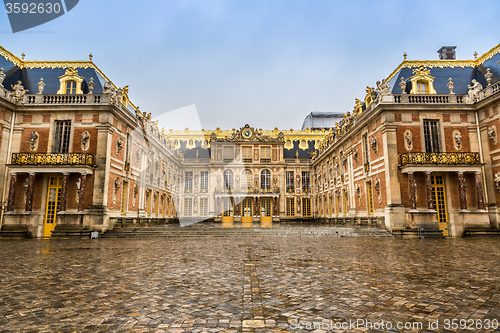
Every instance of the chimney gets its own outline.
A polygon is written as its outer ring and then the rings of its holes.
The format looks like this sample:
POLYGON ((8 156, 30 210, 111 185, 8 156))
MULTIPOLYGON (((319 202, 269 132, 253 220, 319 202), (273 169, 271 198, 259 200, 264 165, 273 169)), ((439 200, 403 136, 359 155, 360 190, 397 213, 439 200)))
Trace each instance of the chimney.
POLYGON ((455 60, 456 58, 456 50, 455 52, 456 46, 442 46, 437 52, 439 55, 439 59, 442 60, 455 60))

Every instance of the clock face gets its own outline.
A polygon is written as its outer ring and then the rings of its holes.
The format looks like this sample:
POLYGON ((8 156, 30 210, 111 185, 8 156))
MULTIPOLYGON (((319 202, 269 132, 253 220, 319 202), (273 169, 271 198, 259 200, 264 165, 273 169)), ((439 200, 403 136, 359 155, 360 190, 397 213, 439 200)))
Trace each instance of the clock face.
POLYGON ((252 133, 250 129, 245 129, 242 134, 243 137, 246 138, 250 138, 252 135, 252 133))

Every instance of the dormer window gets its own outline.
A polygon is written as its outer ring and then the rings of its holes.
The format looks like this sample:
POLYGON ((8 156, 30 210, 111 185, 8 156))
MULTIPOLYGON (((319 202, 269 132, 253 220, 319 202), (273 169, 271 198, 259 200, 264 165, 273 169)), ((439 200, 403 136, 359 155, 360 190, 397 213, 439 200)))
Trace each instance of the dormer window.
POLYGON ((412 85, 411 89, 410 94, 437 94, 433 86, 434 78, 430 74, 430 69, 426 69, 422 64, 418 69, 413 69, 414 76, 410 77, 409 79, 412 85))
POLYGON ((83 94, 82 88, 82 84, 84 79, 78 75, 78 71, 72 68, 68 68, 65 72, 65 74, 59 77, 60 83, 60 87, 56 94, 83 94))
POLYGON ((419 81, 415 84, 417 84, 417 94, 428 94, 427 83, 422 81, 419 81))
POLYGON ((76 81, 70 80, 72 81, 66 81, 66 94, 76 94, 76 81))

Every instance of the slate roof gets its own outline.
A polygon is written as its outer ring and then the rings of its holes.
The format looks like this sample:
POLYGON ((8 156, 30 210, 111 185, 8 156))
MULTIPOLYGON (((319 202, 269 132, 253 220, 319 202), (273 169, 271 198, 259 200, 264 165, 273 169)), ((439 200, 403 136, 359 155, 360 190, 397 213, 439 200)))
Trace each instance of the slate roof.
POLYGON ((283 149, 285 159, 295 159, 296 157, 296 152, 298 149, 299 153, 299 159, 310 159, 310 155, 314 150, 315 152, 314 145, 314 141, 309 141, 308 144, 308 148, 304 150, 299 148, 299 142, 300 141, 296 140, 292 142, 294 145, 292 149, 283 149))
MULTIPOLYGON (((468 91, 468 85, 471 85, 472 79, 476 79, 484 87, 488 86, 484 75, 488 67, 493 75, 492 82, 498 81, 500 77, 500 54, 496 53, 492 58, 477 66, 457 67, 445 67, 441 68, 436 66, 432 67, 423 67, 430 69, 430 75, 435 78, 433 85, 437 94, 449 94, 448 81, 450 77, 455 84, 453 93, 457 94, 466 95, 468 91)), ((393 94, 401 94, 401 90, 399 84, 402 77, 407 81, 406 92, 409 93, 411 89, 411 83, 409 79, 413 75, 413 70, 419 68, 418 61, 414 66, 402 68, 394 75, 388 83, 393 94)), ((450 64, 453 64, 454 60, 449 60, 450 64)))
POLYGON ((333 128, 335 125, 335 121, 341 122, 340 121, 344 115, 342 113, 326 112, 311 112, 304 120, 303 124, 301 129, 304 130, 308 128, 312 130, 317 129, 321 129, 325 128, 326 129, 333 128))
MULTIPOLYGON (((62 68, 39 68, 43 66, 35 65, 31 68, 33 62, 26 62, 27 66, 21 68, 0 53, 0 68, 3 68, 6 75, 2 85, 7 89, 11 90, 11 85, 15 85, 17 81, 21 81, 24 88, 28 90, 30 94, 36 94, 38 91, 38 83, 43 77, 45 86, 42 94, 56 94, 60 87, 59 77, 65 74, 66 70, 70 67, 71 62, 68 62, 68 67, 63 67, 65 62, 60 62, 62 68)), ((83 67, 73 66, 78 71, 78 75, 84 78, 82 85, 82 90, 84 94, 88 93, 88 88, 87 83, 93 78, 95 84, 93 94, 103 94, 103 86, 106 80, 95 68, 90 67, 86 68, 83 67)), ((79 62, 88 64, 85 67, 91 62, 79 62)))

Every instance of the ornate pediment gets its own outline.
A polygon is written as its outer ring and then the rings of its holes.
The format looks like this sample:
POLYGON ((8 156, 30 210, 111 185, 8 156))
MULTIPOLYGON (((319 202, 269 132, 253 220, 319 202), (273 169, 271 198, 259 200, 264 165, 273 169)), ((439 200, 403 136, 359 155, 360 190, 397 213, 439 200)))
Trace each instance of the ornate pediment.
POLYGON ((421 82, 422 83, 426 85, 426 89, 428 94, 436 94, 436 92, 433 86, 434 79, 435 78, 430 75, 430 69, 426 68, 422 65, 421 64, 418 68, 413 70, 414 76, 410 77, 409 80, 410 80, 412 84, 412 88, 410 92, 410 94, 417 94, 417 83, 421 82))
POLYGON ((224 142, 284 142, 284 135, 282 131, 278 133, 277 137, 268 136, 263 134, 262 130, 257 130, 247 124, 239 130, 234 130, 229 136, 221 137, 217 137, 217 134, 213 131, 210 137, 211 141, 224 142))
POLYGON ((57 94, 68 94, 66 85, 68 81, 71 81, 75 83, 75 85, 73 89, 75 89, 75 94, 83 94, 83 92, 81 88, 82 83, 84 80, 84 78, 79 76, 77 70, 71 67, 69 67, 65 72, 65 74, 59 77, 60 83, 60 88, 57 92, 57 94))

